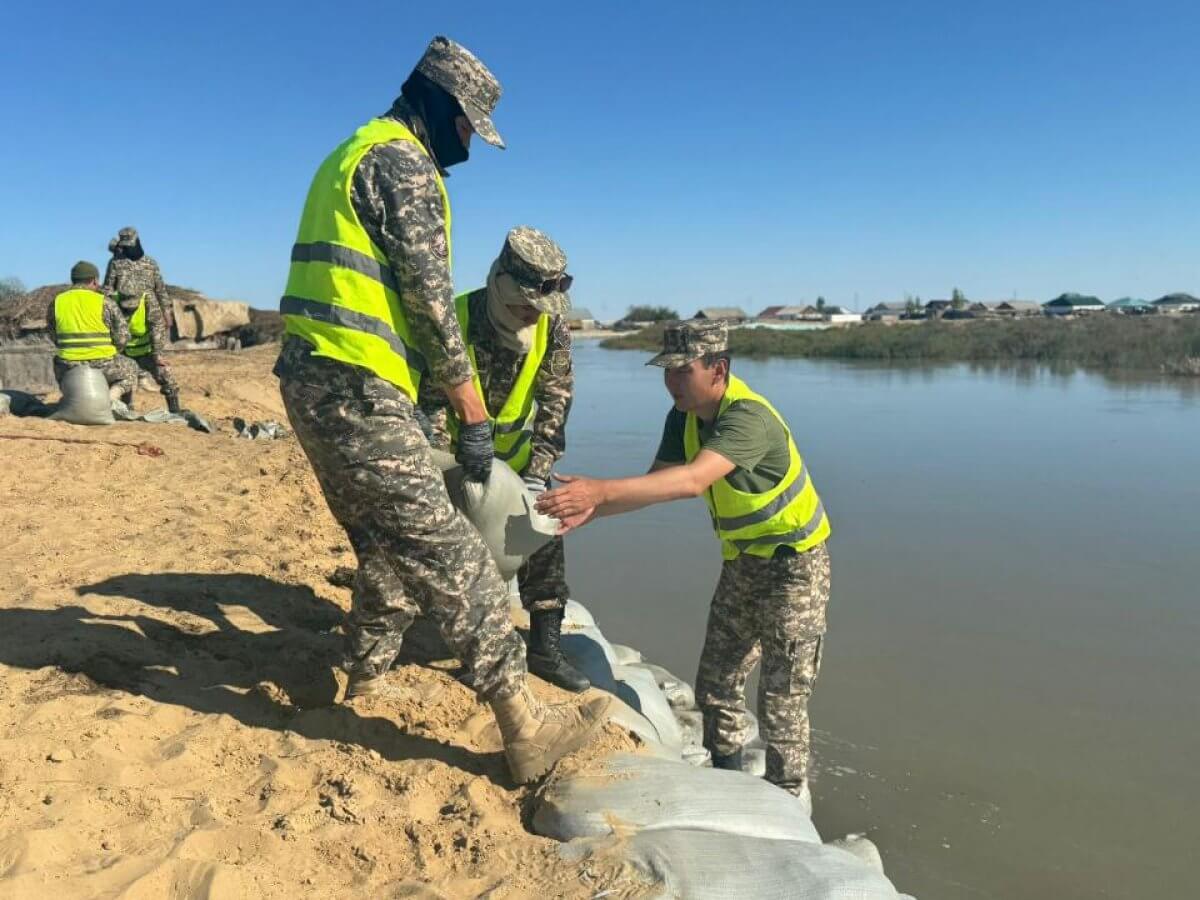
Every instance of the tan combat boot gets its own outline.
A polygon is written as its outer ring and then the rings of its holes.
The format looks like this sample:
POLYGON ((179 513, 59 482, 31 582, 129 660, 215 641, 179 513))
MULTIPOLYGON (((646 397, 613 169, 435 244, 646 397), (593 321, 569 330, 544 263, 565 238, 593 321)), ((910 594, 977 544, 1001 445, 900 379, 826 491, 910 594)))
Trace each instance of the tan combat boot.
POLYGON ((601 695, 577 704, 545 706, 535 699, 526 684, 511 697, 491 701, 491 706, 500 730, 510 771, 517 783, 528 783, 545 774, 559 759, 584 745, 607 718, 612 696, 601 695))

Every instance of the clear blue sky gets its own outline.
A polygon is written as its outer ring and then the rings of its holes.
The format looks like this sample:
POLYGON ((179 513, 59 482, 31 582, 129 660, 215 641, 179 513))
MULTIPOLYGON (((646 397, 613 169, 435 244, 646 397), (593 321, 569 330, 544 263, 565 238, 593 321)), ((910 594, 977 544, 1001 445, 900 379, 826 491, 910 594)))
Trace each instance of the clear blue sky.
POLYGON ((666 3, 362 3, 14 4, 3 15, 0 61, 0 158, 5 176, 0 214, 0 276, 18 276, 31 286, 63 279, 75 259, 107 260, 106 243, 123 224, 136 225, 170 282, 271 308, 281 291, 304 192, 320 159, 363 120, 386 109, 431 35, 444 32, 472 49, 497 73, 505 89, 495 118, 510 147, 502 153, 475 141, 471 161, 454 169, 449 184, 455 211, 456 285, 478 286, 508 227, 524 222, 546 229, 566 248, 577 282, 574 301, 605 318, 636 302, 668 303, 688 315, 699 305, 812 301, 817 296, 859 307, 909 294, 945 298, 955 285, 977 299, 1047 299, 1065 290, 1152 298, 1176 289, 1200 293, 1199 67, 1194 50, 1200 15, 1194 2, 1019 2, 666 3))

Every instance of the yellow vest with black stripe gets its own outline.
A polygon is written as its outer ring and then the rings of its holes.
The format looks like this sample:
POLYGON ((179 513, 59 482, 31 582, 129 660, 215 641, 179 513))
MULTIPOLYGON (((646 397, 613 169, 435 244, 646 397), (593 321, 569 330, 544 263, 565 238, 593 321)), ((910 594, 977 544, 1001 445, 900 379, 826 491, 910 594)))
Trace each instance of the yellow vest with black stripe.
POLYGON ((147 323, 146 312, 146 294, 142 294, 137 308, 128 321, 131 337, 124 349, 124 354, 132 358, 137 358, 151 354, 154 350, 147 323))
MULTIPOLYGON (((314 354, 365 368, 399 388, 415 401, 424 361, 416 348, 399 297, 397 280, 385 254, 374 244, 360 222, 351 202, 351 189, 355 170, 366 153, 379 144, 408 141, 429 155, 415 135, 399 121, 376 118, 361 127, 327 157, 318 170, 309 189, 296 242, 293 247, 287 287, 280 306, 287 334, 296 335, 312 343, 314 354)), ((444 211, 448 266, 451 222, 450 204, 441 176, 434 174, 444 211)))
MULTIPOLYGON (((813 548, 827 539, 830 533, 830 523, 785 421, 766 399, 755 393, 735 376, 730 375, 727 389, 721 402, 719 416, 735 401, 761 403, 783 426, 788 439, 789 468, 776 487, 762 493, 746 493, 733 488, 726 478, 721 478, 706 491, 705 496, 718 537, 721 541, 723 559, 730 560, 743 553, 769 558, 779 546, 793 547, 798 553, 813 548)), ((701 451, 698 417, 688 413, 684 433, 685 459, 690 463, 701 451)))
POLYGON ((62 360, 76 362, 105 359, 115 356, 117 351, 108 326, 104 319, 104 296, 100 292, 84 288, 71 288, 57 295, 54 302, 55 334, 58 355, 62 360))
MULTIPOLYGON (((551 320, 549 314, 541 314, 537 323, 533 343, 509 394, 499 412, 494 415, 488 410, 489 421, 493 428, 495 455, 519 474, 528 466, 531 456, 532 425, 535 417, 534 388, 538 372, 548 349, 551 320)), ((456 296, 456 312, 472 366, 473 382, 486 411, 486 396, 480 379, 475 350, 469 339, 469 300, 471 293, 456 296)), ((452 411, 448 423, 453 445, 457 445, 458 423, 452 411)))

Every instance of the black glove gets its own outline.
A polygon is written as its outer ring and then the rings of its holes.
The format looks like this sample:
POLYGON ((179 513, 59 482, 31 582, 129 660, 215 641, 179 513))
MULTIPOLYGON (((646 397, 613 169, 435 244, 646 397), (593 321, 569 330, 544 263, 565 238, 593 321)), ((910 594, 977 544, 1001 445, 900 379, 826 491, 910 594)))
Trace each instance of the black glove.
POLYGON ((462 466, 466 479, 477 482, 485 482, 489 477, 494 455, 494 449, 491 424, 486 421, 478 423, 460 426, 456 459, 462 466))

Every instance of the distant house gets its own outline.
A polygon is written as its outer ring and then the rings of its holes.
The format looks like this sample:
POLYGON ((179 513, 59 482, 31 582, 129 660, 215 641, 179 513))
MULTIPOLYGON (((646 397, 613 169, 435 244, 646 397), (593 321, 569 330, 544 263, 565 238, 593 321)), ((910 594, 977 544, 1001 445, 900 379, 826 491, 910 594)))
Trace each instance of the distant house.
POLYGON ((596 328, 596 321, 594 316, 585 308, 571 308, 565 315, 568 326, 571 330, 589 330, 596 328))
POLYGON ((1185 293, 1173 293, 1162 297, 1154 301, 1154 305, 1160 313, 1175 313, 1192 312, 1200 310, 1200 299, 1185 293))
POLYGON ((756 318, 761 319, 767 319, 778 318, 779 311, 784 308, 782 305, 773 305, 765 308, 760 312, 756 318))
POLYGON ((993 310, 999 315, 1007 317, 1018 317, 1042 314, 1042 305, 1035 301, 1009 300, 997 303, 992 306, 993 310))
POLYGON ((824 320, 834 324, 844 324, 857 322, 861 322, 863 318, 862 314, 850 312, 840 306, 834 305, 827 305, 821 309, 824 320))
POLYGON ((1152 303, 1138 298, 1125 297, 1109 304, 1107 308, 1118 313, 1128 315, 1142 315, 1155 313, 1160 310, 1152 303))
POLYGON ((908 312, 907 304, 901 303, 879 303, 867 310, 865 316, 868 321, 894 321, 898 320, 908 312))
POLYGON ((930 318, 935 318, 940 317, 948 310, 952 308, 953 300, 940 299, 928 301, 924 307, 927 314, 930 318))
POLYGON ((692 318, 701 319, 722 319, 740 323, 750 318, 741 308, 733 307, 709 307, 699 309, 692 318))
POLYGON ((1088 314, 1105 311, 1107 308, 1104 303, 1094 296, 1084 295, 1073 293, 1064 293, 1058 297, 1043 304, 1043 311, 1051 315, 1067 316, 1088 314))
POLYGON ((790 320, 811 321, 821 321, 823 318, 822 312, 816 307, 812 305, 807 305, 803 306, 786 306, 781 308, 778 314, 778 318, 790 320))

